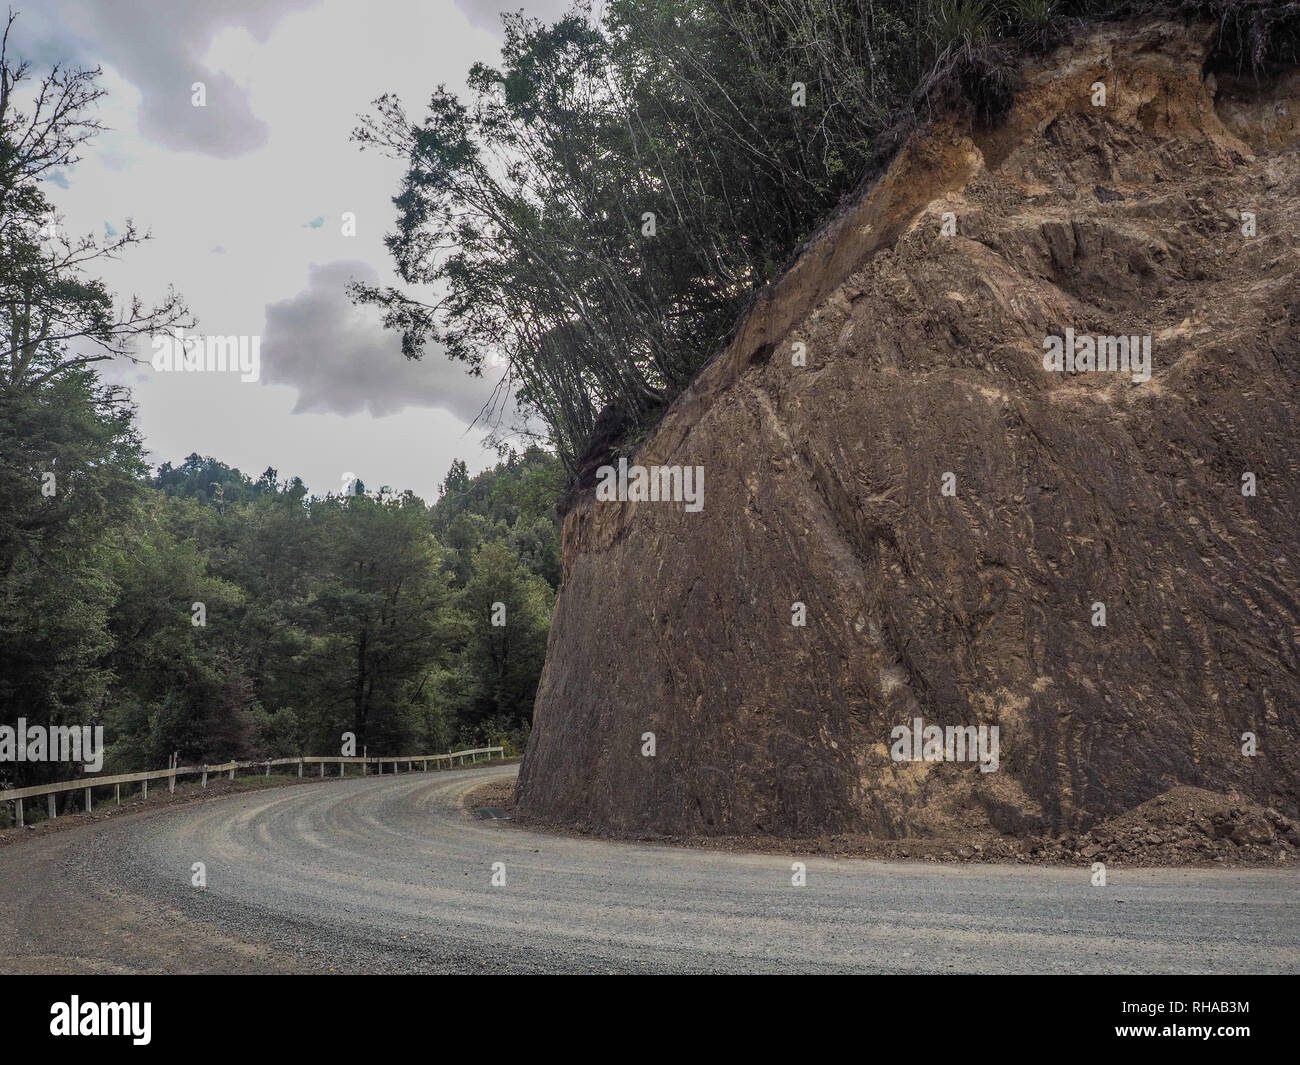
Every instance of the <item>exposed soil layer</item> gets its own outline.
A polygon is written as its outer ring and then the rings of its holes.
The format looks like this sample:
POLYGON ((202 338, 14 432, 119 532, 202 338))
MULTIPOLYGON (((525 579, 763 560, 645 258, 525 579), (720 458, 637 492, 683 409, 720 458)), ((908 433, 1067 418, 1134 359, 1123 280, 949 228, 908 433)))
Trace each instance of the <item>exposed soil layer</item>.
POLYGON ((467 793, 464 798, 464 806, 470 810, 482 807, 495 807, 509 810, 513 808, 516 788, 514 779, 490 781, 467 793))
POLYGON ((1299 817, 1300 451, 1296 446, 1300 326, 1300 76, 1220 83, 1203 69, 1214 28, 1151 22, 1098 28, 1055 54, 1030 62, 1010 116, 992 132, 946 118, 913 138, 881 179, 765 293, 732 342, 673 405, 632 462, 704 467, 704 504, 578 501, 564 521, 564 575, 519 788, 517 818, 621 837, 893 841, 917 857, 926 840, 960 841, 960 847, 1039 846, 1174 861, 1294 845, 1276 820, 1270 842, 1251 842, 1264 808, 1299 817), (926 725, 999 727, 998 771, 959 761, 894 761, 891 730, 921 717, 926 725), (1045 370, 1044 341, 1066 333, 1151 338, 1151 374, 1045 370), (1224 835, 1125 824, 1117 816, 1181 785, 1232 795, 1224 835), (1118 834, 1104 842, 1086 835, 1106 821, 1118 834), (806 606, 806 626, 791 624, 796 602, 806 606))
MULTIPOLYGON (((1101 862, 1110 867, 1163 867, 1196 866, 1253 867, 1300 864, 1300 824, 1271 809, 1193 787, 1177 787, 1081 835, 1020 837, 974 833, 958 838, 916 838, 893 840, 849 833, 797 838, 762 835, 663 836, 623 834, 624 840, 764 853, 963 863, 982 862, 1073 866, 1101 862)), ((515 788, 514 781, 487 784, 465 796, 466 807, 494 806, 513 811, 515 788)), ((532 819, 530 827, 580 835, 593 834, 532 819)))

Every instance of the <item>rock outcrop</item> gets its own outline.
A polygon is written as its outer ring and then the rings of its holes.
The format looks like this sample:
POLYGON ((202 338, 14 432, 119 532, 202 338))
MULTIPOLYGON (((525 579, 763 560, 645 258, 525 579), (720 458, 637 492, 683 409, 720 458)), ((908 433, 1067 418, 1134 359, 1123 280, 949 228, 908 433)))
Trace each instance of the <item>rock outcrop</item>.
POLYGON ((1296 817, 1300 742, 1300 447, 1296 447, 1300 328, 1300 73, 1258 83, 1206 71, 1213 28, 1154 22, 1100 27, 1027 67, 1010 115, 992 131, 949 118, 914 136, 866 195, 810 245, 630 460, 638 465, 704 466, 704 504, 581 501, 565 518, 564 575, 517 797, 518 817, 624 835, 868 833, 877 837, 1082 831, 1180 784, 1233 793, 1296 817), (997 771, 968 762, 894 760, 893 729, 920 719, 933 726, 998 726, 997 771), (1075 336, 1151 338, 1150 380, 1131 372, 1053 372, 1044 366, 1045 341, 1075 336))

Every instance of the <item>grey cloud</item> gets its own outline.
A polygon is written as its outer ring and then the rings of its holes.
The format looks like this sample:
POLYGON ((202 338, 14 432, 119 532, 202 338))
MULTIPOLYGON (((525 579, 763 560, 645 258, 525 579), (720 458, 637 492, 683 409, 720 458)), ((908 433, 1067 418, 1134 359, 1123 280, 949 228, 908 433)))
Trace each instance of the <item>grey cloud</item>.
POLYGON ((453 363, 431 345, 423 359, 415 363, 401 356, 399 336, 384 329, 374 308, 353 306, 345 289, 352 279, 374 284, 378 279, 375 270, 361 261, 337 261, 309 267, 308 287, 291 298, 267 306, 261 349, 263 382, 295 386, 300 391, 294 413, 332 413, 351 415, 367 410, 374 416, 394 415, 409 406, 443 408, 466 423, 475 420, 491 395, 496 380, 469 377, 461 363, 453 363))
POLYGON ((52 40, 74 50, 74 61, 90 66, 102 61, 118 70, 141 91, 140 129, 144 135, 168 148, 194 151, 222 158, 239 156, 264 144, 269 128, 255 116, 241 87, 226 74, 203 66, 202 59, 217 31, 240 25, 259 41, 264 41, 276 23, 287 13, 314 5, 318 0, 224 0, 220 3, 178 3, 174 0, 66 0, 52 5, 27 30, 38 38, 37 53, 50 50, 52 40), (191 106, 192 83, 205 83, 206 107, 191 106))
MULTIPOLYGON (((27 57, 43 64, 65 59, 85 65, 110 64, 139 89, 142 99, 138 121, 143 135, 169 149, 193 151, 220 158, 236 157, 261 147, 268 139, 269 127, 253 113, 243 89, 228 74, 207 67, 201 62, 217 32, 228 27, 244 27, 257 41, 265 41, 276 24, 287 14, 317 5, 320 0, 221 0, 217 4, 174 0, 52 0, 20 18, 17 36, 27 57), (206 107, 191 104, 193 82, 205 84, 206 107)), ((452 0, 472 25, 501 37, 499 12, 519 10, 551 22, 570 6, 570 0, 452 0)), ((417 17, 438 19, 437 6, 416 6, 417 17)), ((333 59, 322 56, 322 69, 333 59)))
MULTIPOLYGON (((206 70, 200 66, 176 63, 168 73, 164 84, 142 85, 130 70, 125 71, 145 94, 139 118, 141 134, 163 146, 175 150, 190 150, 220 158, 231 158, 258 149, 268 140, 268 126, 255 116, 241 90, 228 75, 206 70), (206 106, 196 107, 191 104, 191 84, 201 81, 206 93, 206 106)), ((165 81, 153 70, 153 78, 159 82, 165 81)))

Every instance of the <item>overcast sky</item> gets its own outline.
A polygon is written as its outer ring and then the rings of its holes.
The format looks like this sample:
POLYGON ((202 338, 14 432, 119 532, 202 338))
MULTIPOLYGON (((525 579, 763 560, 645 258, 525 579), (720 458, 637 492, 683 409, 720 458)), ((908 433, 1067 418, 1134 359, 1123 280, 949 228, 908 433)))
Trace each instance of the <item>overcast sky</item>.
POLYGON ((262 336, 262 380, 245 384, 237 374, 175 374, 120 363, 104 374, 131 385, 151 460, 178 463, 192 452, 213 456, 256 478, 268 466, 303 478, 314 492, 338 491, 345 473, 356 473, 368 487, 410 488, 431 501, 453 458, 464 458, 473 472, 495 462, 474 419, 496 382, 469 377, 434 349, 418 364, 402 359, 397 336, 381 329, 376 311, 351 305, 344 290, 350 278, 396 283, 382 239, 392 226, 401 165, 351 144, 348 136, 375 96, 395 91, 415 116, 440 81, 460 92, 470 64, 499 57, 499 9, 519 10, 551 19, 567 6, 565 0, 45 0, 21 6, 10 48, 40 68, 54 62, 103 68, 100 119, 111 128, 88 145, 79 164, 56 174, 46 188, 73 233, 117 231, 129 216, 154 238, 101 273, 120 298, 136 292, 150 303, 174 283, 198 318, 198 334, 262 336), (206 84, 206 107, 191 106, 193 82, 206 84), (356 236, 342 235, 342 213, 356 213, 356 236))

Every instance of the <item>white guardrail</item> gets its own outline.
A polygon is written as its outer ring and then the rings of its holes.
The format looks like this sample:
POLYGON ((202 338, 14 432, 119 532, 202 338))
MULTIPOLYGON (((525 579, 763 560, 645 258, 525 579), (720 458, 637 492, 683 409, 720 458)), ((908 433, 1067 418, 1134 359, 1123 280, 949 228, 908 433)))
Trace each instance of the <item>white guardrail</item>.
POLYGON ((24 826, 24 800, 44 795, 48 796, 48 817, 53 820, 56 816, 55 795, 66 791, 85 790, 85 813, 92 810, 92 790, 111 786, 115 788, 115 801, 121 805, 121 784, 142 783, 142 797, 147 798, 149 780, 167 779, 169 793, 174 791, 177 776, 201 775, 201 787, 206 788, 209 774, 227 773, 233 781, 237 770, 263 767, 268 778, 273 766, 297 765, 299 778, 303 776, 305 765, 319 765, 319 777, 326 777, 326 766, 338 764, 338 776, 345 776, 345 765, 362 765, 362 775, 367 775, 368 766, 377 766, 379 776, 383 774, 383 765, 391 763, 396 774, 400 763, 406 763, 410 772, 418 762, 426 772, 430 763, 446 759, 449 768, 455 758, 463 766, 467 757, 475 764, 479 755, 486 755, 489 762, 494 753, 503 754, 505 748, 498 746, 438 754, 374 757, 304 756, 196 766, 174 767, 162 770, 81 778, 77 780, 4 790, 0 790, 0 801, 13 801, 16 805, 16 827, 24 826))

